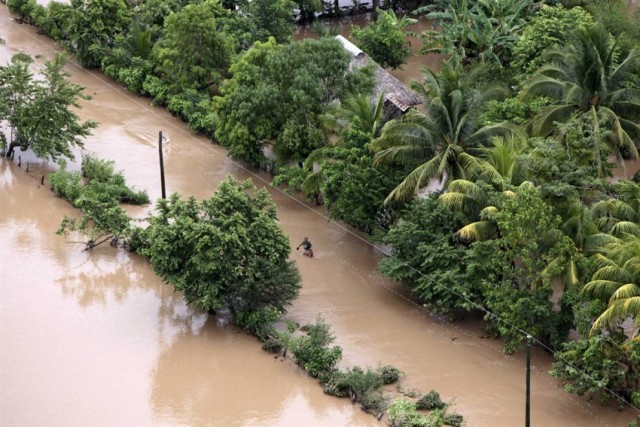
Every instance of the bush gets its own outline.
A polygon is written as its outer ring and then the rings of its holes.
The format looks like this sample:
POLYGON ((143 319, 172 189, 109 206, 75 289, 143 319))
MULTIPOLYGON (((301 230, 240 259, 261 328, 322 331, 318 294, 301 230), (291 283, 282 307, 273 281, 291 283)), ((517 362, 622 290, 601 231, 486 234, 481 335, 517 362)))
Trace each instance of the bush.
POLYGON ((429 427, 430 425, 426 417, 417 412, 416 404, 404 398, 397 399, 390 405, 387 413, 391 427, 429 427))
POLYGON ((494 125, 506 121, 510 122, 517 125, 522 125, 533 117, 542 110, 545 106, 549 105, 550 100, 546 98, 536 98, 528 102, 524 102, 518 98, 508 98, 501 101, 493 100, 489 101, 486 105, 485 110, 479 118, 479 122, 481 126, 494 125))
POLYGON ((378 414, 383 412, 388 408, 388 403, 389 397, 379 390, 371 391, 364 394, 359 401, 363 410, 366 412, 373 414, 378 414))
POLYGON ((399 369, 393 366, 389 365, 385 365, 378 368, 377 371, 380 375, 384 385, 392 384, 398 381, 400 376, 403 373, 399 369))
POLYGON ((440 396, 438 392, 432 389, 430 392, 420 398, 416 403, 416 408, 420 410, 428 410, 443 409, 448 405, 442 401, 440 396))
POLYGON ((613 397, 604 389, 613 390, 628 401, 636 400, 640 386, 640 340, 627 341, 624 333, 620 328, 609 331, 609 336, 597 335, 591 337, 565 343, 560 351, 556 353, 551 375, 561 379, 565 382, 565 389, 580 396, 587 394, 589 401, 598 396, 603 403, 608 402, 613 397))
POLYGON ((416 22, 414 19, 403 18, 399 19, 392 10, 386 11, 379 9, 379 15, 377 20, 362 28, 354 27, 351 34, 356 40, 359 46, 376 62, 382 67, 389 67, 394 69, 402 67, 410 53, 409 43, 406 38, 407 33, 406 26, 416 22))
POLYGON ((524 28, 514 50, 515 61, 513 65, 526 74, 531 74, 544 64, 543 55, 544 51, 561 43, 573 31, 577 29, 583 29, 593 25, 594 21, 590 14, 579 6, 568 10, 558 5, 553 7, 544 6, 531 20, 524 28))
MULTIPOLYGON (((273 332, 273 324, 279 320, 282 316, 282 311, 272 307, 267 307, 252 311, 244 311, 236 313, 234 319, 234 323, 259 339, 264 342, 268 341, 275 341, 279 343, 279 341, 277 340, 270 339, 269 335, 273 332)), ((266 349, 263 345, 263 349, 273 352, 277 352, 281 350, 283 346, 280 342, 280 349, 276 351, 271 351, 278 347, 272 342, 266 349)))
POLYGON ((70 172, 66 170, 66 165, 62 164, 60 168, 56 172, 49 174, 48 179, 51 185, 52 190, 59 196, 75 206, 75 202, 81 195, 83 188, 82 177, 79 172, 70 172))
POLYGON ((331 332, 330 327, 321 317, 318 317, 315 324, 306 325, 303 330, 307 332, 307 335, 291 339, 290 348, 297 364, 304 368, 313 378, 328 378, 335 369, 336 365, 342 359, 342 348, 338 346, 329 347, 336 340, 331 332))
POLYGON ((461 427, 463 422, 464 417, 462 415, 455 413, 445 413, 444 416, 444 424, 453 427, 461 427))
POLYGON ((99 190, 111 194, 118 199, 120 203, 139 205, 143 205, 149 203, 149 198, 146 191, 138 192, 127 186, 124 177, 121 172, 115 173, 113 161, 103 160, 89 155, 83 157, 82 164, 83 175, 87 178, 89 186, 94 187, 99 190))

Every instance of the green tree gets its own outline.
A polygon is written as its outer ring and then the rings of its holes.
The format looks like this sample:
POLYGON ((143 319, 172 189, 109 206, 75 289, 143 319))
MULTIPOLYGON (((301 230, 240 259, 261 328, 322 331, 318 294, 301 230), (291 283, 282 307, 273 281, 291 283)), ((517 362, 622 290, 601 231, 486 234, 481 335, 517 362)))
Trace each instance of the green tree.
POLYGON ((459 212, 450 210, 437 201, 437 196, 433 195, 426 199, 415 199, 389 231, 382 242, 392 247, 392 256, 382 259, 377 268, 385 275, 407 286, 423 302, 433 304, 432 309, 447 313, 456 308, 471 310, 475 308, 469 301, 480 302, 480 281, 467 281, 464 258, 468 247, 456 238, 455 233, 468 219, 459 212))
MULTIPOLYGON (((582 396, 586 394, 590 400, 599 395, 601 401, 605 403, 614 397, 606 389, 614 391, 618 395, 637 406, 640 405, 640 360, 640 340, 626 342, 625 335, 619 330, 614 330, 607 336, 598 334, 591 337, 565 343, 561 351, 557 352, 551 375, 566 381, 565 390, 582 396)), ((618 403, 623 406, 623 401, 618 403)))
POLYGON ((525 84, 524 95, 528 97, 543 95, 553 99, 553 104, 541 111, 535 120, 533 130, 535 134, 545 136, 553 132, 555 122, 569 122, 593 136, 593 160, 598 166, 599 176, 603 175, 602 157, 608 146, 610 152, 619 156, 626 154, 638 158, 637 144, 640 139, 640 126, 637 120, 640 115, 640 93, 637 79, 640 63, 640 49, 635 49, 618 60, 616 43, 602 27, 596 26, 584 30, 578 31, 576 37, 565 47, 548 51, 546 58, 553 62, 543 67, 525 84))
POLYGON ((132 21, 128 31, 118 35, 115 38, 114 45, 107 56, 103 59, 102 66, 105 73, 116 80, 122 83, 127 89, 136 93, 144 94, 143 84, 147 77, 153 70, 153 63, 151 59, 151 55, 153 44, 153 31, 147 27, 143 27, 140 21, 132 21))
POLYGON ((153 56, 163 83, 168 85, 171 91, 175 93, 191 88, 200 90, 220 81, 228 70, 234 48, 232 41, 222 30, 222 20, 217 19, 228 13, 217 1, 207 1, 203 3, 187 5, 178 12, 168 15, 164 24, 164 34, 160 41, 153 47, 153 56))
POLYGON ((100 66, 103 58, 109 48, 113 46, 116 35, 121 33, 126 28, 129 18, 129 13, 125 0, 71 0, 71 6, 73 13, 67 28, 65 28, 68 34, 68 45, 83 66, 89 68, 95 68, 100 66))
POLYGON ((273 39, 266 43, 258 42, 231 67, 232 77, 223 84, 221 89, 223 96, 215 98, 214 107, 217 127, 215 135, 217 140, 228 149, 232 156, 258 164, 264 161, 263 148, 271 145, 280 161, 294 160, 302 163, 310 152, 326 143, 326 138, 320 126, 319 117, 330 102, 353 92, 362 93, 372 88, 372 76, 359 71, 349 71, 350 58, 339 41, 327 38, 319 40, 306 40, 286 45, 277 45, 273 39))
POLYGON ((45 15, 40 20, 34 19, 34 24, 43 32, 56 41, 66 44, 70 34, 69 28, 74 16, 74 9, 68 4, 61 3, 56 1, 52 1, 47 6, 45 15))
POLYGON ((544 64, 543 53, 550 48, 559 46, 574 30, 587 28, 593 25, 594 21, 591 15, 580 7, 567 9, 560 5, 551 6, 543 6, 524 27, 522 33, 515 46, 514 53, 515 59, 513 65, 524 73, 529 74, 534 72, 544 64))
POLYGON ((323 148, 321 158, 316 151, 307 158, 306 167, 311 168, 313 163, 317 162, 317 169, 305 182, 304 190, 308 194, 319 191, 333 218, 342 220, 371 235, 375 230, 387 228, 393 217, 393 210, 391 206, 385 206, 383 202, 385 196, 403 179, 398 170, 388 167, 374 167, 373 157, 368 147, 372 137, 361 129, 357 118, 350 128, 342 131, 339 145, 323 148))
POLYGON ((492 62, 501 65, 507 65, 511 60, 515 45, 525 21, 531 2, 524 0, 482 0, 478 1, 458 0, 445 0, 435 4, 420 8, 416 12, 429 12, 425 18, 436 20, 441 29, 423 32, 421 38, 425 44, 422 52, 448 54, 454 62, 467 62, 477 60, 483 63, 492 62))
POLYGON ((31 149, 38 157, 56 159, 60 157, 74 158, 72 148, 83 145, 82 138, 90 135, 91 129, 97 127, 93 121, 81 122, 78 116, 72 109, 80 108, 78 98, 84 98, 82 94, 84 88, 69 81, 69 74, 64 68, 66 57, 58 53, 52 62, 46 61, 42 79, 35 79, 28 69, 31 58, 22 54, 12 56, 11 64, 0 67, 0 98, 5 100, 0 107, 0 122, 6 121, 11 129, 12 137, 6 155, 11 155, 16 146, 23 150, 31 149))
POLYGON ((474 82, 477 74, 473 72, 466 72, 445 64, 437 76, 432 70, 424 70, 426 85, 413 84, 413 88, 424 96, 426 113, 413 109, 401 118, 389 122, 384 128, 381 136, 374 141, 374 146, 378 151, 376 155, 376 163, 397 163, 414 166, 413 170, 389 195, 386 200, 408 200, 414 197, 420 189, 434 179, 442 180, 444 187, 453 179, 466 179, 470 164, 477 162, 472 150, 481 147, 480 141, 496 135, 506 135, 512 133, 511 129, 501 124, 479 129, 476 122, 484 101, 503 92, 496 90, 489 90, 482 92, 474 88, 474 82))
POLYGON ((398 18, 392 10, 386 11, 380 9, 377 21, 372 22, 363 28, 358 27, 354 27, 351 34, 356 40, 358 45, 376 62, 385 68, 389 67, 393 69, 400 68, 405 64, 410 52, 409 43, 406 37, 410 32, 406 29, 409 25, 418 22, 406 16, 398 18))
POLYGON ((503 322, 491 315, 485 316, 490 328, 498 335, 505 337, 505 350, 512 351, 524 340, 524 336, 509 325, 513 325, 528 332, 542 341, 554 346, 563 341, 568 330, 569 321, 563 312, 555 312, 550 297, 552 296, 551 279, 554 275, 548 268, 550 263, 560 256, 568 256, 573 245, 568 238, 559 237, 554 233, 549 234, 549 230, 556 230, 561 220, 553 214, 552 210, 544 201, 537 190, 530 185, 519 186, 514 197, 507 197, 494 217, 499 234, 499 238, 481 243, 494 254, 488 259, 480 251, 472 262, 490 264, 493 271, 484 282, 483 293, 486 306, 489 310, 508 322, 503 322))
POLYGON ((133 242, 138 252, 149 257, 152 267, 164 280, 183 292, 186 301, 204 310, 213 311, 227 306, 235 318, 244 317, 248 314, 276 310, 282 313, 297 295, 300 287, 300 277, 294 262, 288 259, 291 248, 288 239, 277 222, 275 206, 264 189, 251 194, 255 189, 249 180, 237 184, 231 177, 222 182, 214 195, 210 198, 199 202, 192 198, 183 201, 176 193, 170 199, 158 201, 156 214, 149 217, 149 226, 144 230, 140 230, 133 242))
POLYGON ((291 41, 293 35, 294 27, 293 10, 297 4, 291 0, 264 0, 262 1, 252 1, 246 2, 242 9, 248 16, 251 28, 251 42, 258 41, 266 42, 271 37, 275 38, 276 42, 281 43, 287 43, 291 41))

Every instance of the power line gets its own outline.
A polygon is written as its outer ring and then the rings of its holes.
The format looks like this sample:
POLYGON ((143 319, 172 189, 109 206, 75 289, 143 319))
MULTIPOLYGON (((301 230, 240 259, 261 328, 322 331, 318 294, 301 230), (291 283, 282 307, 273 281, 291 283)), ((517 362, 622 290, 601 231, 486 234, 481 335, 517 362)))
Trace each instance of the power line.
MULTIPOLYGON (((313 208, 279 188, 274 186, 269 182, 241 163, 225 155, 213 144, 206 144, 206 146, 211 148, 215 154, 224 158, 246 172, 257 180, 272 188, 283 195, 293 200, 301 206, 326 220, 328 222, 340 228, 386 256, 397 261, 429 281, 430 283, 455 295, 487 315, 505 324, 510 328, 526 337, 531 337, 534 343, 551 353, 555 359, 559 359, 582 374, 599 388, 606 391, 614 397, 636 411, 640 414, 640 409, 609 388, 598 384, 598 380, 560 356, 552 349, 537 339, 531 334, 492 312, 482 305, 459 293, 437 282, 422 272, 395 257, 393 253, 375 245, 353 231, 313 208)), ((88 74, 106 86, 114 90, 153 115, 183 135, 200 144, 204 143, 179 126, 167 120, 139 101, 117 86, 84 68, 71 57, 68 61, 82 71, 88 74)), ((386 286, 380 285, 434 317, 435 315, 423 305, 417 303, 386 286)), ((54 53, 59 51, 48 46, 28 32, 19 27, 15 27, 20 31, 54 53)))

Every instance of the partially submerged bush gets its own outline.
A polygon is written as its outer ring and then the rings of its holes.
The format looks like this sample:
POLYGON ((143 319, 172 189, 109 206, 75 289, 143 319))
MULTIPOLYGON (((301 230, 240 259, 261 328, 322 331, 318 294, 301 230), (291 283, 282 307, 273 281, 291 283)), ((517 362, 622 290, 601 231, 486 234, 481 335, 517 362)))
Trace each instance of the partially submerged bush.
POLYGON ((342 348, 338 346, 329 347, 336 340, 329 327, 320 316, 318 317, 315 324, 308 324, 303 329, 307 335, 291 339, 290 348, 297 364, 301 366, 314 378, 326 378, 331 374, 342 357, 342 348))
POLYGON ((83 175, 87 178, 89 186, 98 183, 103 184, 104 190, 118 198, 119 202, 128 204, 141 205, 149 203, 149 199, 148 194, 144 191, 138 192, 127 186, 124 177, 121 172, 114 172, 114 161, 103 160, 93 156, 84 156, 82 162, 82 167, 83 175))
POLYGON ((448 405, 444 402, 443 402, 438 392, 432 389, 430 392, 420 398, 416 403, 417 409, 422 410, 428 410, 443 409, 448 405))
POLYGON ((463 422, 464 417, 460 414, 456 413, 445 413, 444 416, 444 424, 453 427, 461 427, 463 422))
POLYGON ((385 365, 378 368, 377 371, 381 377, 383 384, 386 385, 392 384, 398 381, 400 376, 403 373, 399 369, 393 366, 389 365, 385 365))
POLYGON ((390 424, 391 427, 429 427, 427 418, 417 412, 416 404, 404 398, 398 398, 389 407, 387 413, 390 424))

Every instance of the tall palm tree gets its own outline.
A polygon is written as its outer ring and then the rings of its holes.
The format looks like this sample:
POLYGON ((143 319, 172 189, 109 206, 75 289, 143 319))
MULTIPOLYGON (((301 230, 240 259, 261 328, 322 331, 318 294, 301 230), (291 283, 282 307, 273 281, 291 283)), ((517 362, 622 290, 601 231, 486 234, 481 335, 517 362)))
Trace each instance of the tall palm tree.
POLYGON ((554 122, 577 122, 588 128, 594 137, 594 160, 602 174, 601 160, 603 147, 608 145, 610 152, 620 156, 625 152, 637 158, 640 138, 640 88, 637 81, 637 74, 640 70, 640 49, 635 48, 622 58, 618 59, 617 43, 602 26, 597 25, 577 32, 573 40, 565 46, 550 51, 547 58, 551 63, 541 68, 524 86, 524 93, 526 97, 545 96, 552 98, 555 102, 540 113, 533 122, 533 132, 539 135, 548 135, 554 131, 554 122))
MULTIPOLYGON (((585 285, 583 292, 596 297, 609 298, 608 308, 597 318, 592 327, 593 333, 620 320, 630 318, 634 319, 636 328, 640 328, 640 237, 627 235, 621 239, 617 239, 603 248, 601 252, 595 255, 595 262, 598 269, 594 274, 591 281, 585 285)), ((634 336, 638 333, 637 329, 634 336)))
POLYGON ((513 129, 503 124, 478 129, 476 121, 483 103, 505 92, 496 88, 481 93, 472 87, 477 77, 477 72, 462 72, 461 68, 445 64, 438 75, 427 69, 423 70, 425 84, 413 82, 411 87, 424 98, 426 112, 412 110, 400 119, 393 120, 386 124, 380 137, 375 140, 372 145, 377 151, 375 158, 376 164, 396 162, 417 167, 391 192, 385 201, 397 200, 406 201, 412 198, 433 179, 441 179, 445 188, 453 179, 466 179, 468 175, 467 166, 476 163, 477 159, 473 150, 481 147, 481 142, 493 136, 514 133, 513 129))

